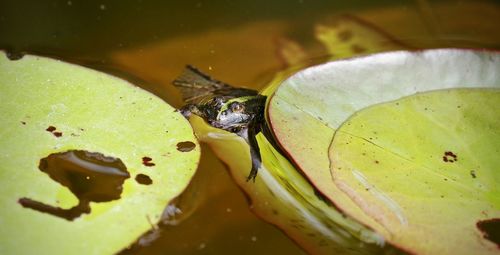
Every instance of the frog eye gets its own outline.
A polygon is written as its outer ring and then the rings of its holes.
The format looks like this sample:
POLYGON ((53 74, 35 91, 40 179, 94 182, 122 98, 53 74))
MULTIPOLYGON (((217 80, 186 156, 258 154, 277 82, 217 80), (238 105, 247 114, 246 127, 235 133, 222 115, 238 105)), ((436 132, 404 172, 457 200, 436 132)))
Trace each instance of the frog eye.
POLYGON ((231 102, 230 108, 232 112, 237 113, 243 112, 245 110, 245 106, 242 104, 238 102, 233 102, 232 104, 231 102))

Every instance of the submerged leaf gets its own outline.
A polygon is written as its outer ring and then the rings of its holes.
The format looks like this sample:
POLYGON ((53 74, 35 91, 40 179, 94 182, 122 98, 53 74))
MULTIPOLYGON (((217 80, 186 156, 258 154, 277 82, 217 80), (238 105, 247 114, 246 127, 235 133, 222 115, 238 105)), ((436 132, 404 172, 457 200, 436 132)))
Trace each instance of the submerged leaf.
POLYGON ((330 150, 331 170, 335 184, 344 192, 369 216, 389 232, 386 239, 408 251, 419 254, 475 254, 498 254, 497 245, 481 238, 482 234, 476 225, 480 222, 500 218, 500 174, 498 170, 500 146, 500 89, 454 89, 419 94, 388 103, 367 108, 353 115, 336 132, 330 150))
POLYGON ((42 57, 27 56, 15 61, 10 60, 0 51, 0 112, 2 116, 0 147, 0 204, 1 208, 0 254, 35 254, 39 253, 62 254, 113 254, 126 247, 160 220, 161 214, 167 203, 186 187, 196 168, 199 157, 199 148, 188 122, 173 108, 155 96, 120 79, 82 67, 42 57), (195 146, 193 150, 185 152, 177 150, 177 144, 188 141, 195 146))
POLYGON ((269 142, 260 132, 257 138, 263 161, 255 181, 246 181, 248 172, 242 170, 251 168, 250 156, 247 144, 244 139, 232 133, 209 126, 200 117, 192 116, 190 120, 200 141, 208 143, 222 161, 226 162, 235 180, 252 201, 252 210, 265 220, 279 227, 302 247, 310 253, 315 254, 330 254, 334 253, 349 254, 394 254, 395 250, 391 247, 382 247, 384 240, 380 235, 351 219, 346 217, 330 204, 321 198, 321 194, 317 193, 311 185, 269 142), (363 247, 362 251, 357 249, 363 247))
POLYGON ((373 53, 395 50, 409 49, 411 47, 399 41, 381 29, 355 16, 348 15, 344 15, 334 20, 331 25, 323 24, 318 24, 315 28, 315 33, 316 37, 323 45, 327 49, 328 55, 332 58, 338 59, 373 53))

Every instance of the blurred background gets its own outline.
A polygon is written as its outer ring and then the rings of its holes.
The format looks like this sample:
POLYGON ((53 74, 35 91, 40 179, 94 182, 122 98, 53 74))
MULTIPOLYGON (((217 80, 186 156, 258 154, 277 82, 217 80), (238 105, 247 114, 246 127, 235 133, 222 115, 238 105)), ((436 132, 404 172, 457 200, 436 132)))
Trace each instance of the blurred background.
MULTIPOLYGON (((138 0, 106 1, 0 0, 0 48, 14 54, 28 53, 52 57, 80 64, 125 78, 154 93, 176 107, 183 105, 180 96, 170 84, 186 64, 193 64, 213 76, 228 83, 258 89, 264 87, 277 71, 287 68, 282 55, 283 42, 293 42, 313 60, 327 53, 314 34, 317 24, 329 24, 346 14, 362 19, 368 28, 385 34, 415 48, 430 48, 447 47, 500 49, 500 1, 436 1, 414 0, 344 1, 336 0, 212 1, 168 1, 138 0)), ((199 170, 187 191, 176 203, 184 212, 179 216, 183 221, 175 226, 164 224, 122 253, 129 254, 225 254, 250 254, 275 252, 290 254, 304 253, 279 230, 254 216, 244 195, 232 181, 223 164, 218 161, 208 147, 203 147, 202 160, 199 170)))

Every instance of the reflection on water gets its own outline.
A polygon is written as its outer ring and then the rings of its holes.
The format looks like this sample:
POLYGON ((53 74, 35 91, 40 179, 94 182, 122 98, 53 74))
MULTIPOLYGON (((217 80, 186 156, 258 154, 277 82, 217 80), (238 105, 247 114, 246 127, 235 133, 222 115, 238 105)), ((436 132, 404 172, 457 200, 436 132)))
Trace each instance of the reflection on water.
MULTIPOLYGON (((500 35, 497 30, 500 14, 500 5, 492 1, 442 1, 430 3, 426 1, 306 1, 222 1, 183 1, 173 4, 166 1, 122 1, 118 2, 65 0, 37 2, 26 4, 21 1, 6 1, 0 5, 0 48, 10 49, 16 57, 21 52, 38 53, 84 64, 130 79, 176 106, 182 105, 180 96, 170 83, 182 70, 185 64, 194 64, 216 77, 235 85, 262 88, 284 67, 283 54, 278 55, 283 43, 292 42, 305 51, 310 58, 320 57, 326 51, 314 37, 314 27, 318 24, 329 24, 335 16, 344 13, 355 15, 379 27, 399 40, 416 47, 477 47, 500 48, 500 35)), ((186 219, 174 226, 164 226, 142 240, 146 247, 135 247, 126 253, 152 254, 175 253, 237 253, 252 254, 273 251, 289 254, 302 254, 301 250, 297 247, 278 230, 256 218, 249 210, 244 196, 231 180, 224 167, 207 148, 203 147, 203 159, 195 179, 177 208, 183 213, 175 215, 186 219)), ((302 60, 301 51, 289 46, 286 52, 302 60)))

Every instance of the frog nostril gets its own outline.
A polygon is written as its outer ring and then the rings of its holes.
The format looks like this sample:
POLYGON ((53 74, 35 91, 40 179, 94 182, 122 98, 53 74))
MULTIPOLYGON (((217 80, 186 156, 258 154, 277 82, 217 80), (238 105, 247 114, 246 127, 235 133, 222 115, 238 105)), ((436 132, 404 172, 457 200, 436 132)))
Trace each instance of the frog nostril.
POLYGON ((218 97, 214 97, 214 99, 213 99, 216 104, 217 105, 221 105, 225 102, 224 101, 223 97, 217 96, 218 97))

